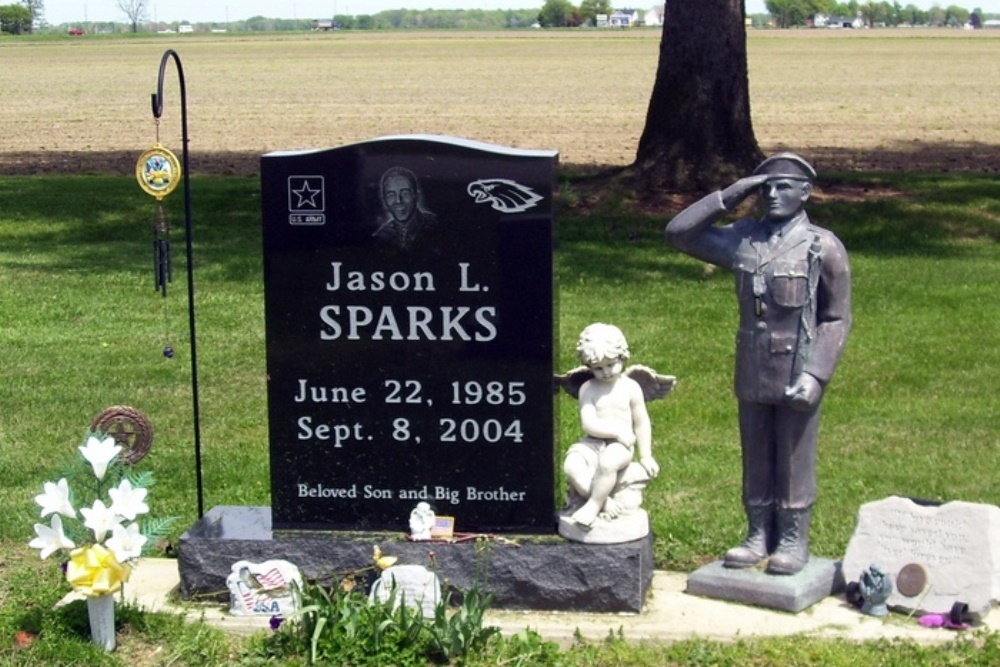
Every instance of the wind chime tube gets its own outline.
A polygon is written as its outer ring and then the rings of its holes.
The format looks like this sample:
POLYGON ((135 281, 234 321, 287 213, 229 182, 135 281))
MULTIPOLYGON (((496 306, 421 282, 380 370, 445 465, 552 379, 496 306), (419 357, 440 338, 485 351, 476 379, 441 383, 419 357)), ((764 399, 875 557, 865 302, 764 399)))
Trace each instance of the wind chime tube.
POLYGON ((164 249, 166 257, 166 282, 172 282, 172 247, 169 236, 169 228, 167 231, 167 237, 165 241, 165 247, 164 249))
POLYGON ((167 295, 167 283, 169 282, 167 264, 169 260, 169 251, 166 240, 161 239, 157 239, 156 244, 156 253, 157 267, 155 279, 157 287, 165 299, 167 295))
POLYGON ((154 237, 152 241, 153 257, 154 281, 154 289, 157 291, 161 291, 161 287, 159 279, 159 265, 158 242, 154 232, 154 237))
POLYGON ((157 221, 154 226, 154 275, 155 287, 165 299, 167 295, 167 284, 172 282, 172 252, 170 238, 170 227, 164 211, 162 202, 157 202, 157 221))

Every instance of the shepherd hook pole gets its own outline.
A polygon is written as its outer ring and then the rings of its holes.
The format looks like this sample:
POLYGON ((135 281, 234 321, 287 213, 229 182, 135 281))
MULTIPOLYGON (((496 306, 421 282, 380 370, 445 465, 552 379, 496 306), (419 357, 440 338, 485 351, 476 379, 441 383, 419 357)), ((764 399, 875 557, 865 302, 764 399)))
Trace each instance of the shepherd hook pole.
POLYGON ((162 115, 163 103, 163 86, 167 63, 172 58, 176 65, 179 80, 181 109, 182 137, 182 177, 184 190, 186 253, 190 341, 191 355, 191 374, 197 494, 198 515, 199 519, 204 516, 204 507, 198 383, 194 288, 191 200, 189 174, 189 161, 186 89, 183 68, 178 54, 171 49, 165 52, 161 60, 156 93, 152 94, 152 110, 154 118, 158 121, 162 115))

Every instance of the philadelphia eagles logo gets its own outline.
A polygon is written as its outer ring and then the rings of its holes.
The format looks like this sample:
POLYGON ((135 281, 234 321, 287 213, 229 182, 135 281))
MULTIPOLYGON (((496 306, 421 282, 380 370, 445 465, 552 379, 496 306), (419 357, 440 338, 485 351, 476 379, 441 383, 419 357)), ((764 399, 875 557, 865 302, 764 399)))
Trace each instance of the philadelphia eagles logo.
POLYGON ((468 194, 474 198, 477 203, 490 203, 492 208, 503 213, 513 213, 522 212, 533 207, 544 198, 531 189, 514 181, 506 179, 493 178, 478 180, 470 183, 467 187, 468 194))

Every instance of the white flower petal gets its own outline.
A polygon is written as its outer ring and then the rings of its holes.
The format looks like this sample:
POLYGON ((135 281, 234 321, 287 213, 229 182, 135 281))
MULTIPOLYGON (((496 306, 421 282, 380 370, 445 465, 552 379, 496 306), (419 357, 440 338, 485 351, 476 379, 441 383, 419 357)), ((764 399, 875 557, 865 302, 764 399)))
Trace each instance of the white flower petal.
POLYGON ((86 445, 79 447, 79 450, 86 460, 92 465, 94 473, 98 480, 102 480, 107 471, 108 466, 117 456, 123 447, 116 444, 114 438, 110 437, 100 440, 97 437, 89 436, 86 445))
POLYGON ((137 523, 132 523, 125 527, 119 524, 113 527, 112 536, 107 541, 105 545, 120 563, 124 563, 129 560, 140 556, 144 545, 148 541, 147 537, 141 534, 137 523))
POLYGON ((43 484, 44 493, 35 496, 35 501, 42 507, 41 516, 43 518, 50 514, 60 514, 69 518, 76 518, 76 512, 69 500, 69 489, 67 480, 63 478, 56 483, 47 482, 43 484))
POLYGON ((63 531, 62 520, 58 513, 52 516, 50 527, 43 524, 34 524, 34 528, 37 536, 29 543, 29 547, 40 549, 40 556, 43 560, 49 557, 53 553, 62 549, 71 549, 75 547, 75 543, 67 538, 63 531))
POLYGON ((129 480, 123 479, 117 488, 113 488, 108 491, 112 501, 110 509, 119 516, 130 521, 134 521, 138 515, 148 513, 150 508, 144 501, 149 490, 142 488, 133 488, 129 480))
POLYGON ((108 532, 120 523, 120 518, 100 500, 96 500, 91 508, 81 508, 80 512, 83 516, 85 520, 84 525, 94 531, 96 542, 101 543, 108 532))

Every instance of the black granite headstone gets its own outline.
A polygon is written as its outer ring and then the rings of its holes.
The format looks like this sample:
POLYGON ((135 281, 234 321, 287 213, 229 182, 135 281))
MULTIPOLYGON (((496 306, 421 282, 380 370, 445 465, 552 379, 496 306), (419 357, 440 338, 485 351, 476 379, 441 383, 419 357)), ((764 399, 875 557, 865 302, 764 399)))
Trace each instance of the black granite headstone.
POLYGON ((272 511, 274 529, 406 530, 409 513, 419 501, 429 502, 438 515, 454 516, 456 531, 554 532, 554 503, 552 198, 557 153, 515 150, 449 138, 406 136, 385 138, 328 150, 266 154, 261 160, 272 511))

